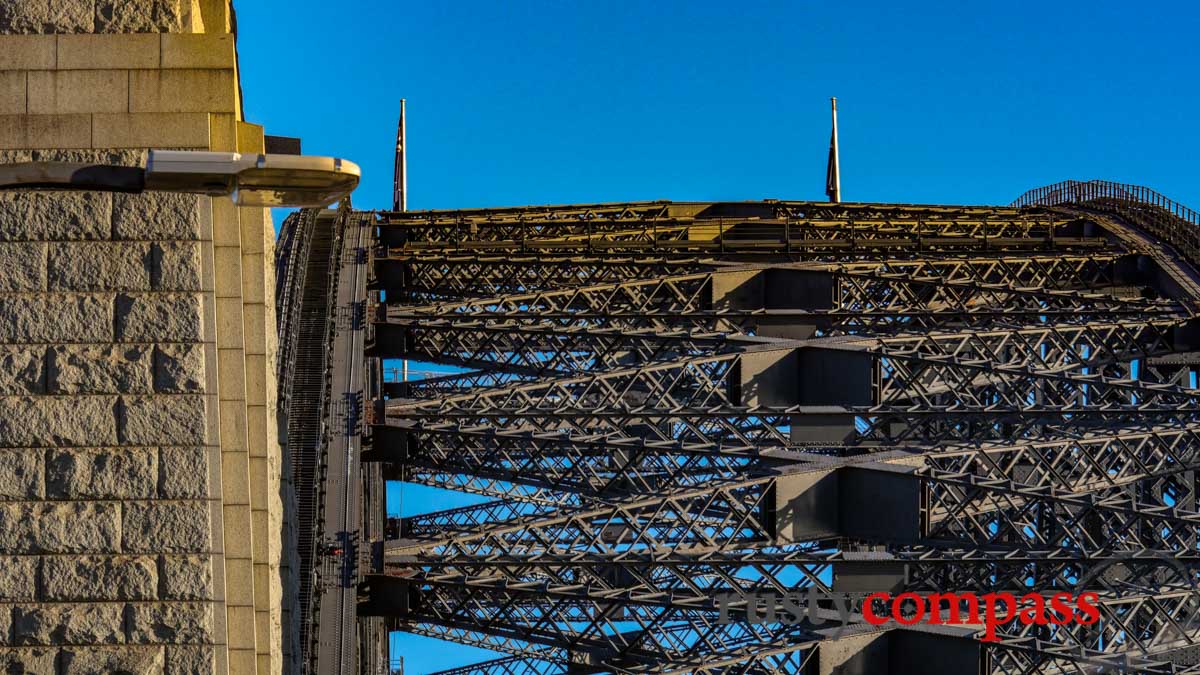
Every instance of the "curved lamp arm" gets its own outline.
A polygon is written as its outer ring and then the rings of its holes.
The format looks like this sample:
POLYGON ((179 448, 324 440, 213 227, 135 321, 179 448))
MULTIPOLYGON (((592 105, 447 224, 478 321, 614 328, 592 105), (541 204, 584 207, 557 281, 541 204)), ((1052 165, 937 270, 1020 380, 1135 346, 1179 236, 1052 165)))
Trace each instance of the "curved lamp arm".
POLYGON ((304 156, 175 151, 151 151, 145 168, 61 162, 34 162, 0 165, 0 189, 89 190, 134 193, 149 191, 181 192, 214 196, 232 196, 240 206, 262 206, 323 207, 339 200, 354 190, 361 177, 361 170, 352 162, 334 158, 304 156))

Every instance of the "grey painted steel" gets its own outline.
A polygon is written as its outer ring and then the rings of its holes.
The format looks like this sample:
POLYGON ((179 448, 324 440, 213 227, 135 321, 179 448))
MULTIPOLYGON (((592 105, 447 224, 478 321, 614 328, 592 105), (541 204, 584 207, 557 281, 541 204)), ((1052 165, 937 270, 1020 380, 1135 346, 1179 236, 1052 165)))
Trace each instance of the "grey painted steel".
POLYGON ((359 672, 359 642, 356 607, 360 557, 370 552, 360 536, 363 511, 362 496, 362 467, 359 461, 361 439, 362 395, 365 379, 364 332, 347 325, 342 318, 354 304, 365 300, 367 273, 365 261, 355 256, 354 252, 368 245, 371 235, 368 219, 344 211, 337 218, 343 244, 338 258, 339 268, 332 318, 337 326, 330 352, 330 377, 331 405, 324 485, 323 549, 318 574, 320 589, 316 673, 346 675, 359 672))
MULTIPOLYGON (((389 524, 389 539, 355 561, 360 631, 386 616, 392 627, 508 654, 453 673, 1194 672, 1192 643, 1200 641, 1195 467, 1200 463, 1200 394, 1193 385, 1200 342, 1191 224, 1161 205, 1120 199, 1109 189, 1089 188, 1085 203, 1014 208, 789 202, 612 204, 381 214, 369 271, 371 307, 345 307, 368 297, 343 254, 338 307, 331 392, 364 392, 361 437, 333 412, 329 424, 350 432, 330 445, 325 532, 345 532, 379 504, 357 505, 356 482, 377 502, 379 476, 488 496, 486 504, 411 516, 389 524), (1092 590, 1100 593, 1100 624, 1001 629, 999 643, 979 643, 974 628, 869 627, 857 620, 842 634, 816 624, 717 622, 716 594, 782 589, 834 592, 1092 590), (467 372, 415 382, 366 382, 384 358, 409 358, 464 367, 467 372), (350 464, 368 461, 370 472, 357 477, 350 464), (355 381, 353 359, 368 365, 355 381)), ((347 666, 345 585, 321 597, 322 668, 347 666)), ((1062 204, 1061 189, 1034 197, 1062 204)))
POLYGON ((403 630, 497 650, 512 656, 460 672, 1048 672, 1079 666, 1143 672, 1177 672, 1182 641, 1200 637, 1194 472, 1200 450, 1191 354, 1200 343, 1193 306, 1200 295, 1191 262, 1171 250, 1173 221, 1089 204, 1072 209, 799 203, 675 204, 662 202, 383 214, 373 280, 386 296, 375 315, 369 356, 442 362, 469 369, 464 374, 383 386, 367 455, 406 481, 491 496, 486 504, 405 517, 385 547, 385 574, 366 579, 362 612, 392 617, 403 630), (984 644, 955 635, 888 628, 836 640, 812 626, 715 622, 717 593, 789 589, 989 591, 1026 589, 1059 590, 1075 578, 1104 594, 1099 628, 1069 625, 1050 631, 1006 627, 1000 643, 984 644), (1172 579, 1147 551, 1181 558, 1185 577, 1172 579))

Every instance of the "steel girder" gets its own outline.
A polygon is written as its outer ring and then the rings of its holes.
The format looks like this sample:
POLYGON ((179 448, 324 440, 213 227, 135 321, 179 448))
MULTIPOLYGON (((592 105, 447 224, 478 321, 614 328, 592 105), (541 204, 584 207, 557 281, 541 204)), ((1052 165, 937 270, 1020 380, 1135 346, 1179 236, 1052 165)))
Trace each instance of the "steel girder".
POLYGON ((1085 209, 891 206, 799 203, 676 204, 653 203, 382 215, 373 263, 378 303, 369 313, 368 355, 450 364, 470 370, 425 381, 381 383, 367 411, 368 461, 386 462, 394 478, 493 497, 484 505, 405 517, 363 592, 363 612, 390 616, 401 629, 505 652, 511 656, 445 673, 776 673, 822 671, 852 644, 820 624, 720 622, 718 595, 817 590, 856 596, 849 632, 855 641, 887 640, 894 659, 917 653, 975 654, 981 671, 1003 673, 1126 671, 1176 673, 1200 637, 1200 558, 1195 476, 1200 450, 1196 301, 1179 279, 1194 274, 1188 262, 1153 244, 1135 209, 1108 216, 1085 209), (1101 618, 1095 626, 1004 626, 999 644, 886 626, 882 633, 862 623, 861 598, 870 591, 1096 591, 1101 618))
MULTIPOLYGON (((410 302, 428 302, 444 298, 481 298, 516 294, 532 289, 547 290, 590 286, 688 274, 739 265, 731 260, 682 255, 617 257, 611 258, 579 255, 503 256, 467 252, 422 254, 395 249, 376 259, 377 276, 410 302)), ((1047 288, 1101 288, 1119 284, 1121 273, 1136 269, 1136 257, 1109 252, 1086 255, 1039 256, 1031 255, 1001 257, 863 261, 844 265, 848 270, 909 273, 946 280, 970 280, 985 283, 1005 283, 1047 288)), ((793 257, 805 258, 800 252, 793 257)))

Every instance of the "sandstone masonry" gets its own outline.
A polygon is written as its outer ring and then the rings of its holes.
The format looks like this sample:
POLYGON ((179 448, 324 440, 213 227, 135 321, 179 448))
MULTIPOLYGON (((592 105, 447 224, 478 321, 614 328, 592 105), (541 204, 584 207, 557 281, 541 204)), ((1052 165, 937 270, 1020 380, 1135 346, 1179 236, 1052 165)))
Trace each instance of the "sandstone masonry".
MULTIPOLYGON (((6 556, 0 567, 0 658, 29 672, 162 671, 182 660, 209 673, 217 667, 214 648, 225 622, 216 620, 219 593, 212 570, 220 566, 219 505, 207 459, 214 455, 205 390, 207 379, 205 358, 186 358, 205 349, 204 293, 193 284, 156 276, 151 248, 166 243, 153 220, 156 197, 123 197, 124 230, 115 238, 113 197, 109 195, 0 193, 4 248, 0 255, 0 323, 5 327, 0 355, 0 549, 6 556), (147 227, 137 229, 132 214, 141 210, 147 227)), ((61 151, 63 158, 136 162, 141 154, 61 151)), ((195 236, 170 240, 171 245, 200 246, 195 236)), ((14 160, 13 152, 0 152, 0 162, 14 160)), ((192 198, 190 209, 200 211, 199 200, 192 198)), ((200 275, 199 255, 191 262, 200 275)))
MULTIPOLYGON (((268 267, 275 233, 265 210, 235 207, 229 200, 178 195, 0 192, 0 670, 31 673, 274 673, 293 670, 293 647, 282 628, 290 623, 282 555, 281 457, 275 423, 273 273, 268 267)), ((242 122, 229 0, 0 0, 0 163, 41 160, 143 165, 147 148, 262 152, 262 128, 242 122)))

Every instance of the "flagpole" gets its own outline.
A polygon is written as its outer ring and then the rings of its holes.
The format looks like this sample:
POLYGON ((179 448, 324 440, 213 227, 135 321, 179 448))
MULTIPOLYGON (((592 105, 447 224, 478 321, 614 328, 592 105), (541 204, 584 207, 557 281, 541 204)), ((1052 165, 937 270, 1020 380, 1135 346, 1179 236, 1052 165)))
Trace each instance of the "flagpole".
MULTIPOLYGON (((407 210, 407 150, 406 127, 406 101, 403 97, 400 102, 400 114, 397 133, 396 158, 396 164, 394 180, 394 209, 402 212, 407 210)), ((401 372, 402 382, 407 382, 409 378, 409 360, 403 358, 401 372)))
POLYGON ((406 100, 402 98, 400 102, 400 113, 397 132, 394 185, 394 211, 407 211, 407 168, 406 145, 406 100))
POLYGON ((840 202, 841 193, 840 188, 840 163, 838 143, 837 106, 837 101, 836 97, 831 97, 832 115, 832 145, 831 150, 833 157, 833 162, 832 166, 833 172, 833 189, 830 195, 831 202, 835 203, 840 202))

